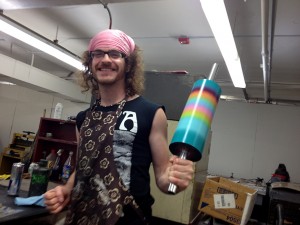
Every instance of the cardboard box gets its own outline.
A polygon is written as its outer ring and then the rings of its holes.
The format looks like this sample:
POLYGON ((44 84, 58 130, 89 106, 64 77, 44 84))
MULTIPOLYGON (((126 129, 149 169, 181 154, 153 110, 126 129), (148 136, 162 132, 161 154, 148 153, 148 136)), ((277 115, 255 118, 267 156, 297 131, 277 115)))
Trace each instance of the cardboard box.
POLYGON ((199 204, 198 209, 202 212, 227 222, 231 224, 242 225, 246 224, 250 218, 255 202, 257 192, 258 191, 242 185, 221 177, 210 177, 206 179, 206 180, 199 204))

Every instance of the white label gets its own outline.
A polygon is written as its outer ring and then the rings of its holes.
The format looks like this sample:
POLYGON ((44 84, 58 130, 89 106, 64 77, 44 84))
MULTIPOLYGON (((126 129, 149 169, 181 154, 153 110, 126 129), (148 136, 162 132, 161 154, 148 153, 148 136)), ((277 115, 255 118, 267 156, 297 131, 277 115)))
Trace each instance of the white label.
POLYGON ((234 208, 236 207, 235 203, 234 194, 214 194, 214 204, 216 209, 221 208, 234 208))

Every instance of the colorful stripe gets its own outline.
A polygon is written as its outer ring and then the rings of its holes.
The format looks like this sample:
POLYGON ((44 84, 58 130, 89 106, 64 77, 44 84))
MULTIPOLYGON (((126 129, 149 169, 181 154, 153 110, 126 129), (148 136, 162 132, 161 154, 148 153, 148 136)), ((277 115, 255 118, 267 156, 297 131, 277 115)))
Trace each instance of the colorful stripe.
POLYGON ((170 145, 170 149, 174 155, 177 150, 177 145, 180 146, 184 144, 189 151, 193 152, 194 159, 191 155, 191 160, 197 160, 202 153, 208 131, 211 125, 215 110, 221 93, 221 89, 214 81, 208 80, 197 80, 194 85, 191 92, 181 116, 177 127, 170 145))
POLYGON ((199 120, 203 121, 208 127, 211 124, 215 109, 218 102, 218 98, 216 92, 209 88, 203 88, 197 87, 192 90, 183 112, 180 119, 191 118, 193 118, 193 120, 199 120))

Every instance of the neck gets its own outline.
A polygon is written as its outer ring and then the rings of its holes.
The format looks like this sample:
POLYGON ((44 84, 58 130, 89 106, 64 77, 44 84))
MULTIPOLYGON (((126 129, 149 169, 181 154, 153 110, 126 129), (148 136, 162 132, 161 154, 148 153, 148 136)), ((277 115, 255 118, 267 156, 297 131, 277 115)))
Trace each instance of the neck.
POLYGON ((104 107, 112 106, 118 104, 124 99, 125 99, 125 96, 119 98, 115 98, 108 100, 107 99, 105 100, 101 97, 100 105, 104 107))
POLYGON ((101 105, 104 106, 110 106, 116 104, 120 102, 126 97, 126 93, 124 89, 115 89, 111 87, 105 88, 106 87, 101 87, 100 91, 101 101, 101 105))

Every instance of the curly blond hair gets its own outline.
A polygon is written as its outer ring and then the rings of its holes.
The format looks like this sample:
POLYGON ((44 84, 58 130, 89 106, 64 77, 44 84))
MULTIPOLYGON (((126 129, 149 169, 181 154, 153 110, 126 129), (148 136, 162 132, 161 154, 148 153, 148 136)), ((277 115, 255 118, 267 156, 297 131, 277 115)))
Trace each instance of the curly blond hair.
MULTIPOLYGON (((144 80, 145 82, 144 73, 144 68, 141 51, 139 47, 135 45, 135 49, 131 55, 125 58, 125 68, 129 68, 125 75, 126 88, 126 92, 128 96, 141 95, 144 90, 144 80)), ((82 92, 86 92, 90 90, 92 94, 98 98, 100 98, 99 87, 97 82, 92 75, 91 68, 91 60, 90 56, 89 51, 85 51, 82 56, 82 62, 86 69, 85 71, 81 71, 77 74, 78 80, 79 85, 83 88, 82 92)))

